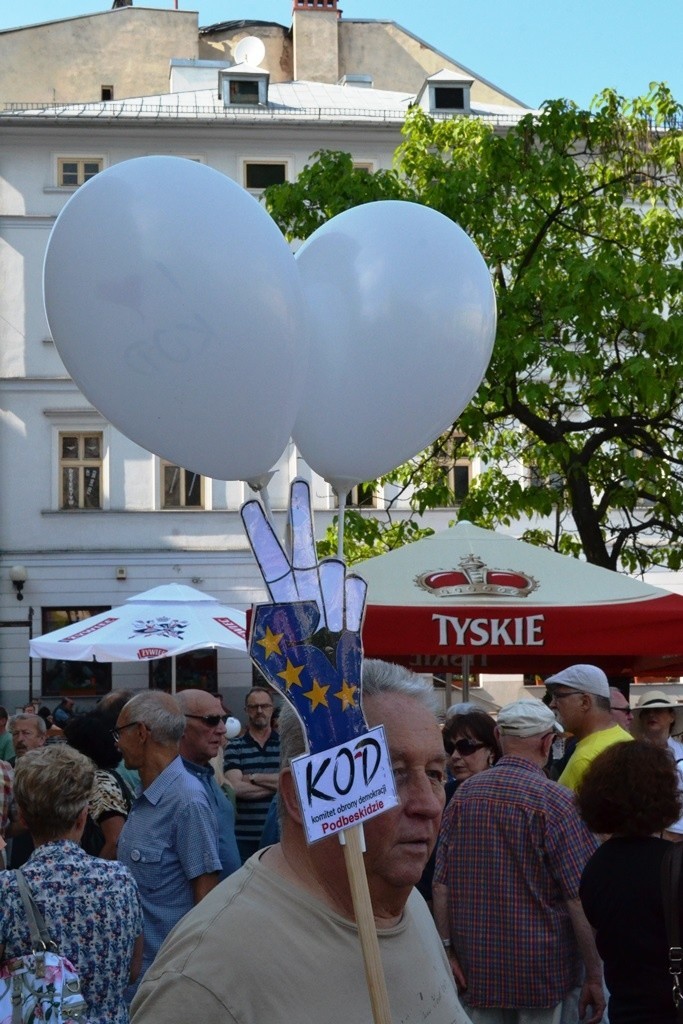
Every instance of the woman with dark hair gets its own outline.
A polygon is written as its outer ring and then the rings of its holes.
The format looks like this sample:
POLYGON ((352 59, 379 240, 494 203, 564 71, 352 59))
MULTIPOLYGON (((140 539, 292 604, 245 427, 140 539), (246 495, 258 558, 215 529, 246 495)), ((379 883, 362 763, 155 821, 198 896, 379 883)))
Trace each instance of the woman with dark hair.
POLYGON ((450 758, 449 770, 454 780, 446 785, 447 802, 459 784, 466 779, 490 767, 500 759, 502 752, 495 730, 495 721, 488 713, 475 709, 465 711, 456 711, 448 720, 443 730, 444 747, 450 758))
POLYGON ((588 861, 581 880, 580 896, 585 914, 596 933, 597 947, 604 964, 606 986, 610 994, 608 1011, 611 1024, 675 1024, 677 1017, 673 1001, 661 884, 661 862, 671 843, 659 837, 681 814, 677 770, 667 750, 639 740, 613 745, 593 760, 576 795, 580 812, 591 831, 610 836, 588 861))
POLYGON ((132 801, 132 794, 126 782, 117 770, 121 756, 117 748, 106 717, 97 712, 87 712, 71 718, 64 726, 64 732, 68 743, 93 761, 96 768, 90 802, 90 817, 97 827, 94 831, 90 825, 86 829, 83 845, 89 852, 110 860, 116 859, 118 839, 130 809, 132 801))
MULTIPOLYGON (((451 713, 443 729, 442 736, 445 751, 449 756, 448 770, 451 776, 445 787, 446 806, 461 782, 496 763, 503 754, 496 733, 495 720, 487 713, 481 710, 470 708, 465 711, 458 710, 457 705, 450 709, 451 713)), ((426 866, 417 888, 429 904, 433 900, 432 885, 436 858, 436 847, 426 866)))

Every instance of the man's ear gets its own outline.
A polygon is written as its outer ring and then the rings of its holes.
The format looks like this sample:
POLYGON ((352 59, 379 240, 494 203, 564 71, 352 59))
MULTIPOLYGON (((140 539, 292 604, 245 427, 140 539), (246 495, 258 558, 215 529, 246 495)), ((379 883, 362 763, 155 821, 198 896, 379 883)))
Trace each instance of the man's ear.
POLYGON ((294 777, 290 767, 281 770, 279 778, 279 794, 283 801, 288 817, 301 826, 302 823, 302 817, 295 786, 294 777))
POLYGON ((557 734, 553 732, 547 734, 542 737, 542 743, 541 750, 544 757, 547 761, 553 743, 555 739, 557 734))

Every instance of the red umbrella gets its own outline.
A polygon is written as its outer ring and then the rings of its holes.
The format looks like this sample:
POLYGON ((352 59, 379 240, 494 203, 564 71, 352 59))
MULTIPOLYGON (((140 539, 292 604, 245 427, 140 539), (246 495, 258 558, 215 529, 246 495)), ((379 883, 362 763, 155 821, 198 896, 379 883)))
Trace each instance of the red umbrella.
POLYGON ((544 675, 577 661, 597 664, 611 674, 683 674, 683 597, 608 570, 528 544, 510 537, 462 522, 447 530, 353 567, 368 582, 368 601, 363 632, 364 655, 399 661, 418 671, 444 673, 462 670, 464 657, 472 671, 492 673, 530 673, 544 675))

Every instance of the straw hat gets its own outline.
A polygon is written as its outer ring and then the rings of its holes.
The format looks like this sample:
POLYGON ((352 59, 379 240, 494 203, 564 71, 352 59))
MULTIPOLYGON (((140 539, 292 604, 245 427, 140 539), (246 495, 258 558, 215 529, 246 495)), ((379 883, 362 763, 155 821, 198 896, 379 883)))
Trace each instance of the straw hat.
POLYGON ((637 737, 641 735, 640 720, 640 714, 644 711, 664 708, 674 711, 675 718, 671 732, 672 735, 677 735, 683 732, 683 708, 674 697, 662 691, 651 690, 640 696, 636 705, 632 707, 633 717, 632 734, 637 737))

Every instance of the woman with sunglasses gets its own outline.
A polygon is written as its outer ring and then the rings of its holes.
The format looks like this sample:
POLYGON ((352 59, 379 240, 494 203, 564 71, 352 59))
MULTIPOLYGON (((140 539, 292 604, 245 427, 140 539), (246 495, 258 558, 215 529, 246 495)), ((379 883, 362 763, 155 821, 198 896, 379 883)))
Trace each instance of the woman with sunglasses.
MULTIPOLYGON (((450 757, 447 766, 450 777, 445 787, 446 804, 449 802, 458 785, 466 779, 490 767, 497 762, 502 753, 495 731, 495 720, 487 713, 478 709, 459 710, 456 705, 454 712, 445 724, 442 735, 445 750, 450 757)), ((427 902, 431 904, 432 896, 432 882, 436 857, 436 847, 426 866, 418 888, 427 902)))
POLYGON ((450 758, 449 769, 452 780, 446 785, 446 796, 448 801, 459 784, 468 778, 490 767, 498 761, 502 752, 495 733, 495 721, 489 714, 481 710, 473 709, 466 711, 457 711, 447 722, 443 731, 443 740, 445 749, 450 758))

